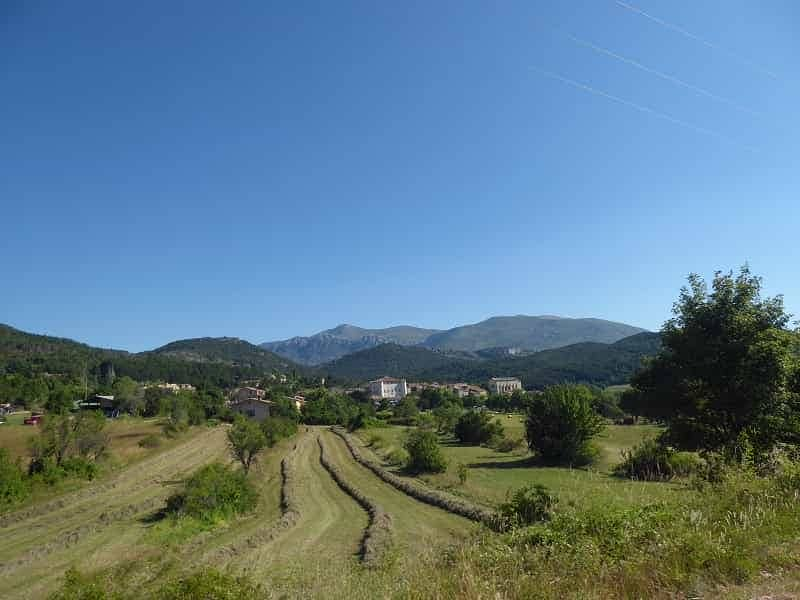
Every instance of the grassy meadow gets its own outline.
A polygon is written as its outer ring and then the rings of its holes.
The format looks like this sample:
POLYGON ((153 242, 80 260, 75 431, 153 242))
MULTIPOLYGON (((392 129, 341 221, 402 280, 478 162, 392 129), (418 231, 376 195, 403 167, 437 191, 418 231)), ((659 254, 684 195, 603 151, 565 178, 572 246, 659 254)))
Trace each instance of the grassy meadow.
MULTIPOLYGON (((618 504, 623 506, 640 505, 668 499, 686 491, 686 487, 678 484, 655 482, 637 482, 611 476, 612 467, 620 460, 621 451, 632 447, 643 439, 657 435, 660 429, 652 425, 609 425, 603 433, 594 440, 598 453, 596 461, 587 467, 576 468, 539 466, 529 453, 525 444, 524 417, 518 414, 496 416, 503 425, 507 436, 520 440, 520 448, 506 453, 485 447, 461 445, 455 439, 443 440, 443 450, 449 462, 446 473, 419 477, 427 484, 492 507, 503 501, 508 493, 524 485, 541 484, 556 492, 565 503, 582 508, 598 505, 618 504), (469 468, 466 482, 462 486, 457 475, 459 464, 465 464, 469 468)), ((407 428, 399 426, 381 427, 359 432, 359 438, 383 461, 402 447, 407 428)))

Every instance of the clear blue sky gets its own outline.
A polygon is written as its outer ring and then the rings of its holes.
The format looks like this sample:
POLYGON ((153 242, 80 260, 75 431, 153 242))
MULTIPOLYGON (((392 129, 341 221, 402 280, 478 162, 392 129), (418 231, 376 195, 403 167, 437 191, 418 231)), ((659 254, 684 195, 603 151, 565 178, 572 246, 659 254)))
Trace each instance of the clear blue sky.
POLYGON ((800 4, 786 1, 718 1, 462 2, 58 2, 0 1, 0 257, 0 322, 36 332, 73 337, 92 344, 139 350, 184 337, 231 335, 257 342, 310 333, 345 322, 371 327, 405 323, 444 328, 504 313, 602 317, 651 328, 660 327, 688 273, 736 268, 746 261, 765 278, 767 293, 784 293, 789 310, 800 313, 800 155, 797 144, 800 127, 800 4))

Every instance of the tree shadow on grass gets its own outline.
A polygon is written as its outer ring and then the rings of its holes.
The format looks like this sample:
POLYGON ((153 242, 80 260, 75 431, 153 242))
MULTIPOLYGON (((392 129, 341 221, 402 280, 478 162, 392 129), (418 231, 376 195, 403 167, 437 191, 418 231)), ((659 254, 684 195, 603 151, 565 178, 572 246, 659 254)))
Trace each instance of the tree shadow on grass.
POLYGON ((551 468, 584 469, 590 465, 582 463, 579 464, 573 463, 572 464, 558 461, 546 460, 538 456, 527 456, 517 460, 499 461, 492 461, 468 464, 467 466, 471 468, 504 469, 529 468, 551 468))

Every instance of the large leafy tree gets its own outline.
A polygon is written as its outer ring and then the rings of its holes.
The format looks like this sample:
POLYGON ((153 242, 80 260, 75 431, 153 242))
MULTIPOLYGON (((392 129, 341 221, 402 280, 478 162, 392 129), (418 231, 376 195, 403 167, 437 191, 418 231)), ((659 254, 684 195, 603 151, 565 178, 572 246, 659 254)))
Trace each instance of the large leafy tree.
POLYGON ((746 449, 760 456, 772 449, 777 442, 798 440, 798 335, 788 328, 790 316, 785 312, 782 297, 761 298, 762 281, 745 266, 737 274, 716 272, 710 293, 702 277, 691 275, 673 309, 674 317, 667 321, 662 330, 662 350, 632 379, 633 391, 624 397, 624 408, 664 422, 668 425, 667 440, 679 448, 723 451, 740 459, 746 449))
POLYGON ((548 462, 571 464, 579 464, 589 462, 592 457, 591 439, 602 431, 605 425, 604 420, 594 409, 594 397, 591 390, 587 386, 566 384, 548 387, 542 394, 532 394, 528 404, 526 422, 526 432, 529 448, 548 462))

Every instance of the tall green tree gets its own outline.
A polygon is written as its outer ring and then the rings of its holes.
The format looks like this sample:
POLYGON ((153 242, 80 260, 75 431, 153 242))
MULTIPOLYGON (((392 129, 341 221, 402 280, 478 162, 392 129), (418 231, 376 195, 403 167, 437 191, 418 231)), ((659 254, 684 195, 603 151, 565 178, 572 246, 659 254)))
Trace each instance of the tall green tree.
POLYGON ((723 451, 730 456, 741 458, 750 452, 761 457, 781 441, 798 441, 800 397, 798 354, 800 346, 797 333, 788 328, 790 316, 785 312, 782 297, 761 298, 762 281, 745 266, 737 274, 716 272, 710 293, 704 280, 697 275, 691 275, 673 309, 674 316, 662 328, 662 351, 632 379, 633 391, 624 396, 623 406, 626 410, 665 422, 668 426, 667 440, 678 448, 723 451))

